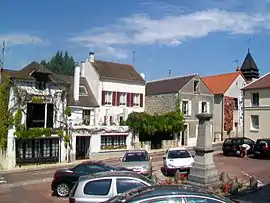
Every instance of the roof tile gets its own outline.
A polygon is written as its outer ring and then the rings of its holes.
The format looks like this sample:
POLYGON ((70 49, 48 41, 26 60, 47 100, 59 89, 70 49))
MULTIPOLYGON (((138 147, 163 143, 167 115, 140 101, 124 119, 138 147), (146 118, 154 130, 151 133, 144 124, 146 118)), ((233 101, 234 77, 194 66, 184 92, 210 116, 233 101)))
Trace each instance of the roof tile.
POLYGON ((242 90, 260 89, 270 88, 270 72, 268 73, 263 76, 262 76, 258 79, 252 82, 245 86, 242 90))

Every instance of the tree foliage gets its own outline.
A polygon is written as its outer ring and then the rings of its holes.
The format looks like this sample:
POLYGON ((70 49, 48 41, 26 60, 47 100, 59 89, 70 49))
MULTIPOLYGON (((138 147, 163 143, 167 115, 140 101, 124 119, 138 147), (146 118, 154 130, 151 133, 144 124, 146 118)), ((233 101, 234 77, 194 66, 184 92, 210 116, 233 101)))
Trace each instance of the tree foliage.
POLYGON ((75 62, 72 56, 70 56, 66 50, 64 54, 62 51, 57 51, 56 53, 49 61, 43 60, 40 63, 46 68, 50 70, 55 73, 64 75, 68 75, 72 76, 74 72, 75 62))
POLYGON ((175 133, 179 132, 183 130, 184 122, 184 117, 180 110, 176 110, 178 111, 170 112, 165 114, 152 116, 144 112, 140 113, 136 112, 132 112, 128 117, 125 124, 129 126, 133 131, 143 135, 152 135, 152 136, 156 133, 175 133))
POLYGON ((2 80, 0 86, 0 113, 1 117, 0 122, 0 148, 5 148, 7 145, 7 139, 9 124, 10 126, 11 115, 8 109, 9 99, 10 81, 9 76, 4 76, 4 78, 2 74, 1 78, 2 80))

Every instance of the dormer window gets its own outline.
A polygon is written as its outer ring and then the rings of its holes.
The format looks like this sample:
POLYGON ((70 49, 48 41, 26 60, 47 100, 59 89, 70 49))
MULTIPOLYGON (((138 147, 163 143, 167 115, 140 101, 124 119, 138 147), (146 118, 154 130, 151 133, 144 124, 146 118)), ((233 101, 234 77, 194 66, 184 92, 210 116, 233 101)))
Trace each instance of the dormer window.
POLYGON ((82 96, 87 96, 88 94, 86 89, 85 86, 80 86, 79 89, 79 95, 82 96))
POLYGON ((36 89, 41 90, 45 90, 46 88, 46 82, 44 81, 37 80, 36 83, 36 89))
POLYGON ((199 81, 198 80, 194 80, 193 83, 193 89, 194 93, 199 93, 199 81))

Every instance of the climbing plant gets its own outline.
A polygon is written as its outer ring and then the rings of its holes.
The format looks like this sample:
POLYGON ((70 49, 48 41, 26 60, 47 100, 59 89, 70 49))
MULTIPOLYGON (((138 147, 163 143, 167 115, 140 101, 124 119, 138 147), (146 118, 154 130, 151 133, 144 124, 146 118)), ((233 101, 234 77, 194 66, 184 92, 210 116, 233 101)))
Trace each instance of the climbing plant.
POLYGON ((0 146, 1 148, 5 148, 7 145, 7 141, 8 129, 9 127, 11 121, 12 123, 12 118, 11 114, 8 109, 9 99, 10 82, 9 77, 8 75, 1 75, 0 88, 0 113, 1 117, 0 122, 0 146))
POLYGON ((133 131, 138 133, 141 135, 148 135, 152 136, 156 134, 157 132, 164 133, 174 133, 179 132, 183 130, 184 121, 184 117, 181 111, 177 108, 177 110, 175 111, 159 115, 150 115, 144 112, 140 113, 136 112, 130 113, 126 121, 126 125, 128 125, 133 131))

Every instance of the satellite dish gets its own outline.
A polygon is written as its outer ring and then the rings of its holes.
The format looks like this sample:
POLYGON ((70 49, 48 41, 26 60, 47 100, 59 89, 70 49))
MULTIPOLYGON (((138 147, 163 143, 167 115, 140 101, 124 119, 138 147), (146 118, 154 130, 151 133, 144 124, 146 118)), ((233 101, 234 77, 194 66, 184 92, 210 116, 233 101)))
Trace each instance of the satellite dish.
POLYGON ((140 74, 143 79, 145 79, 145 75, 146 74, 142 73, 140 74))

